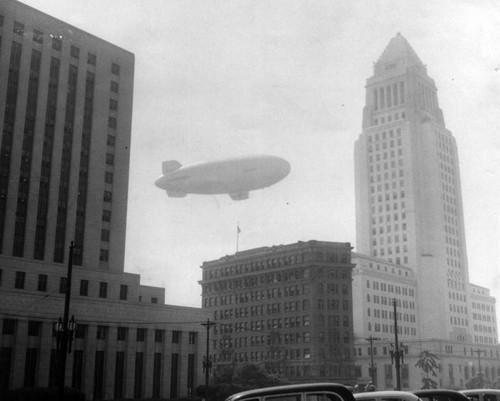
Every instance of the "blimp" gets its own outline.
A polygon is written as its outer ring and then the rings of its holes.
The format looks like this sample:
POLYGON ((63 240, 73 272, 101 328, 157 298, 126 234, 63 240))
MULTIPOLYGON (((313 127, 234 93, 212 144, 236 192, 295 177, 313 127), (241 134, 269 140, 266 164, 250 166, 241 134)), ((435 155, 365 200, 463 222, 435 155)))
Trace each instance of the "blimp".
POLYGON ((262 155, 243 157, 213 161, 184 166, 176 160, 167 160, 162 163, 162 176, 155 181, 156 186, 164 190, 169 197, 179 198, 184 197, 188 194, 214 195, 219 194, 228 194, 232 200, 244 200, 249 198, 249 192, 255 190, 268 187, 282 180, 289 174, 291 169, 289 162, 282 158, 276 156, 262 155))

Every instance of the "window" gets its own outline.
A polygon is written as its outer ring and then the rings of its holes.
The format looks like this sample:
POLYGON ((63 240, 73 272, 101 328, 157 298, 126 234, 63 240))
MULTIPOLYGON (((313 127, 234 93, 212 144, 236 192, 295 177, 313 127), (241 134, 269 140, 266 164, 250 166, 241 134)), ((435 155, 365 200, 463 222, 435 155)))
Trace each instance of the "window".
POLYGON ((113 147, 114 147, 115 143, 115 137, 111 135, 108 135, 107 138, 107 145, 113 147))
POLYGON ((111 165, 115 164, 114 163, 114 155, 111 153, 106 153, 106 164, 111 165))
POLYGON ((172 334, 172 343, 176 343, 176 344, 180 343, 181 333, 181 331, 173 331, 172 334))
POLYGON ((119 88, 119 84, 117 82, 113 81, 111 81, 110 86, 110 88, 111 92, 118 93, 119 88))
POLYGON ((3 321, 2 334, 11 335, 15 334, 17 324, 17 320, 13 319, 4 318, 3 321))
POLYGON ((52 36, 52 48, 55 50, 60 51, 62 48, 62 41, 60 37, 52 36))
POLYGON ((59 289, 59 293, 64 294, 66 294, 67 290, 67 277, 60 277, 59 289))
POLYGON ((88 280, 81 280, 80 283, 80 296, 88 296, 88 292, 89 282, 88 280))
POLYGON ((159 343, 163 343, 164 339, 164 330, 158 329, 157 329, 155 331, 155 342, 159 343))
POLYGON ((99 291, 99 297, 102 298, 107 298, 107 283, 105 282, 100 282, 99 291))
POLYGON ((126 341, 127 338, 128 328, 124 327, 118 327, 117 334, 117 341, 126 341))
POLYGON ((157 304, 158 302, 158 298, 156 297, 152 297, 151 299, 151 303, 153 304, 157 304))
POLYGON ((70 50, 70 55, 75 58, 79 58, 79 54, 80 50, 78 47, 71 45, 70 50))
POLYGON ((87 64, 94 65, 95 67, 96 63, 96 55, 91 53, 88 53, 87 61, 89 63, 87 64))
POLYGON ((75 335, 75 339, 76 338, 82 339, 86 337, 88 326, 89 325, 85 324, 78 323, 76 327, 75 335))
POLYGON ((196 334, 198 333, 194 332, 189 332, 189 334, 188 338, 189 344, 196 344, 196 334))
POLYGON ((15 288, 18 289, 24 289, 25 283, 25 279, 26 273, 24 272, 18 272, 20 271, 16 272, 15 281, 15 288))
POLYGON ((108 191, 104 191, 103 200, 105 202, 111 202, 112 200, 112 192, 108 191))
POLYGON ((111 68, 111 73, 117 75, 121 74, 120 73, 120 65, 116 64, 117 63, 112 63, 111 68))
POLYGON ((106 326, 97 325, 97 330, 96 339, 101 340, 105 340, 107 337, 107 331, 108 327, 106 326))
POLYGON ((33 41, 37 42, 38 43, 43 43, 43 32, 36 30, 34 30, 33 37, 33 41))
POLYGON ((103 210, 102 219, 103 221, 110 222, 111 220, 111 211, 109 210, 103 210))
POLYGON ((47 291, 47 288, 48 276, 44 274, 39 274, 38 279, 38 285, 37 290, 39 291, 43 291, 43 292, 47 291))
POLYGON ((146 338, 147 329, 143 328, 138 328, 137 330, 136 337, 136 341, 139 342, 144 342, 146 338))
POLYGON ((109 251, 106 249, 100 249, 100 261, 107 262, 108 262, 109 258, 109 251))
POLYGON ((105 229, 102 229, 101 232, 101 241, 105 242, 109 242, 110 236, 110 231, 105 229))
POLYGON ((42 322, 38 321, 29 321, 28 324, 28 336, 40 336, 41 330, 42 322))
POLYGON ((113 117, 109 117, 108 120, 108 127, 115 129, 116 129, 117 124, 116 120, 117 119, 113 117))
POLYGON ((24 34, 24 24, 23 24, 19 22, 15 21, 14 23, 13 32, 20 35, 24 34))
POLYGON ((127 285, 121 285, 120 288, 120 300, 125 300, 127 299, 128 287, 127 285))
POLYGON ((109 102, 109 106, 110 110, 116 111, 118 106, 118 104, 117 100, 113 99, 110 99, 109 102))

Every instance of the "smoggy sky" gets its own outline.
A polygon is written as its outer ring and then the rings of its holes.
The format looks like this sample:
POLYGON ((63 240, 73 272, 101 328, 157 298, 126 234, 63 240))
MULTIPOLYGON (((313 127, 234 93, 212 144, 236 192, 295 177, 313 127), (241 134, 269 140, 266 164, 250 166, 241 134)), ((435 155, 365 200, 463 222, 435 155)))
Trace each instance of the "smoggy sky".
POLYGON ((360 132, 366 79, 372 75, 372 66, 397 31, 407 38, 435 81, 446 124, 457 140, 461 173, 470 279, 474 283, 491 289, 494 296, 500 297, 499 217, 500 165, 500 2, 491 0, 400 1, 280 0, 274 1, 108 0, 24 0, 26 4, 135 53, 136 62, 125 271, 141 274, 142 284, 166 287, 166 303, 200 307, 201 263, 236 252, 236 226, 240 223, 239 250, 311 240, 350 242, 355 247, 355 220, 353 146, 360 132), (255 154, 272 154, 289 160, 292 170, 287 178, 274 186, 251 193, 249 201, 233 201, 227 196, 188 196, 180 199, 170 198, 154 185, 164 160, 176 160, 185 165, 208 160, 255 154))

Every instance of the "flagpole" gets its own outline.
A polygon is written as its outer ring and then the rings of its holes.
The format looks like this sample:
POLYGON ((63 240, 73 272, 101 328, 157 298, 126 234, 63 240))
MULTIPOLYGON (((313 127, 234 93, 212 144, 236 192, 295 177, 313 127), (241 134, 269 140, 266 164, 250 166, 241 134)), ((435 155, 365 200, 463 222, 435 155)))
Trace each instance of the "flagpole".
POLYGON ((239 248, 239 236, 241 229, 240 231, 239 225, 239 221, 237 224, 237 228, 236 232, 237 230, 236 245, 236 253, 238 252, 239 248))

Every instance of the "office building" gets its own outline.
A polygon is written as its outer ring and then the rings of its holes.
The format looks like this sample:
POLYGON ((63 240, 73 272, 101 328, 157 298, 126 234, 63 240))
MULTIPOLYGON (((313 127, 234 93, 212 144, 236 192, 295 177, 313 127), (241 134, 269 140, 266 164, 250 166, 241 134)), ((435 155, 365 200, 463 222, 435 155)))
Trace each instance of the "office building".
POLYGON ((0 3, 0 314, 2 326, 0 340, 0 391, 21 387, 44 387, 54 384, 56 339, 53 335, 54 324, 63 313, 70 244, 74 242, 71 312, 78 323, 72 353, 68 358, 66 383, 85 392, 88 399, 189 396, 203 375, 201 361, 205 331, 199 323, 207 320, 200 309, 164 305, 164 289, 140 285, 140 276, 124 272, 124 261, 134 68, 134 54, 16 1, 7 0, 0 3))
POLYGON ((226 364, 254 363, 263 366, 266 370, 289 380, 302 382, 326 380, 352 384, 355 380, 353 366, 353 327, 351 282, 352 278, 351 247, 349 243, 309 241, 291 244, 248 250, 203 263, 202 295, 203 309, 209 312, 216 324, 213 328, 214 345, 211 352, 214 356, 215 367, 226 364))
POLYGON ((357 253, 353 260, 356 266, 353 272, 353 290, 356 294, 355 316, 363 316, 363 321, 355 321, 356 361, 362 368, 361 376, 368 377, 370 364, 375 362, 374 372, 379 390, 396 386, 393 357, 395 324, 392 306, 386 296, 398 302, 397 314, 399 339, 403 344, 405 362, 402 367, 402 389, 419 387, 422 373, 413 369, 422 351, 434 352, 442 366, 435 379, 439 387, 463 388, 467 380, 480 372, 492 382, 500 372, 495 302, 487 290, 469 282, 458 155, 455 138, 447 128, 438 101, 436 85, 427 73, 427 69, 405 38, 399 32, 389 43, 374 65, 373 75, 367 80, 365 104, 363 111, 362 131, 355 145, 356 217, 357 253), (483 359, 481 370, 477 356, 483 359), (401 293, 389 290, 399 288, 401 293))
POLYGON ((463 211, 456 140, 447 128, 438 102, 436 85, 427 73, 427 69, 404 37, 399 34, 392 39, 374 66, 374 74, 366 82, 366 103, 363 113, 363 131, 355 145, 357 246, 358 252, 387 260, 414 269, 419 288, 419 313, 421 322, 441 322, 425 326, 426 336, 461 341, 471 341, 470 312, 467 294, 469 279, 465 241, 463 211))

